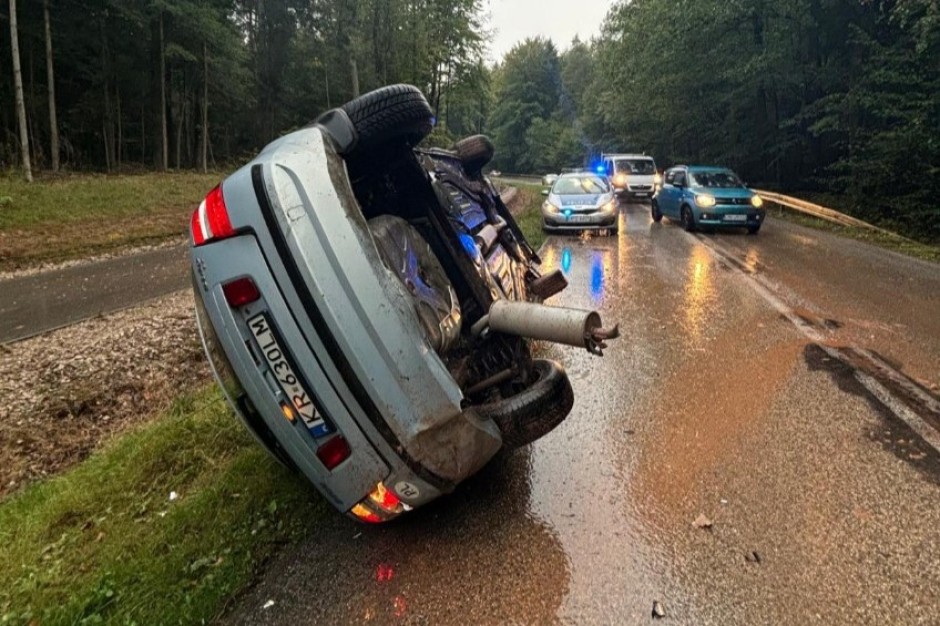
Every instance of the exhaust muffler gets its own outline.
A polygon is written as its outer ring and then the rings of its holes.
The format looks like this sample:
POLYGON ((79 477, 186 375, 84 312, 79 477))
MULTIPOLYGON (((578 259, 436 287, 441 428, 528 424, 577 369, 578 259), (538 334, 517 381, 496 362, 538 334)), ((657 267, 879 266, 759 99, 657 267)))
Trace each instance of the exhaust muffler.
POLYGON ((472 327, 471 332, 476 337, 488 330, 532 339, 541 340, 584 348, 593 354, 602 356, 607 341, 619 337, 619 325, 609 329, 604 328, 599 314, 595 311, 587 311, 563 307, 557 307, 534 303, 503 300, 498 300, 491 305, 489 312, 472 327))

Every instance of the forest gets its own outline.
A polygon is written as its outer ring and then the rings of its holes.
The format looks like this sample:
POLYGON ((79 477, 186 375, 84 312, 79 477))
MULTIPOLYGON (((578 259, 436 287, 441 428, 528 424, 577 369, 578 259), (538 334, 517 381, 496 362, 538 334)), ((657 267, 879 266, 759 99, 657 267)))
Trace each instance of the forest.
MULTIPOLYGON (((600 152, 635 151, 654 155, 661 167, 683 162, 732 166, 751 184, 836 199, 840 208, 927 242, 940 243, 940 4, 935 0, 638 0, 615 2, 594 40, 553 43, 550 34, 521 42, 495 64, 487 59, 487 42, 492 29, 482 0, 19 0, 18 36, 32 168, 100 171, 228 167, 243 160, 273 137, 309 122, 318 112, 385 83, 408 82, 423 88, 438 116, 431 144, 445 146, 461 135, 485 131, 497 145, 496 168, 512 173, 541 173, 587 163, 600 152)), ((0 74, 0 168, 19 168, 21 154, 11 64, 4 60, 0 74)), ((10 28, 3 28, 0 47, 9 60, 10 28)), ((9 23, 9 6, 0 19, 9 23)))

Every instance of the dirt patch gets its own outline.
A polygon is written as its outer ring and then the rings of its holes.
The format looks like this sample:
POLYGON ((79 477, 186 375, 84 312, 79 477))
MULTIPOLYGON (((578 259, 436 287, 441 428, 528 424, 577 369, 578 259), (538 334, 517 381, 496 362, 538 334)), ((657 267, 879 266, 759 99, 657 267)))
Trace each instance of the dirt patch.
POLYGON ((94 319, 0 348, 0 469, 0 497, 32 481, 60 471, 84 459, 99 444, 132 425, 143 423, 167 408, 176 396, 206 383, 211 377, 198 340, 193 314, 192 295, 188 291, 173 294, 141 306, 94 319))

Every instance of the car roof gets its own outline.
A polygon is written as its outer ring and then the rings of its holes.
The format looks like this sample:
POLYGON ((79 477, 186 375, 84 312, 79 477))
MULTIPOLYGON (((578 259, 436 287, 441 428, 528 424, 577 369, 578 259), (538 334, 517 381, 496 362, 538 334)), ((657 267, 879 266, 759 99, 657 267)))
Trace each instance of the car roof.
POLYGON ((707 166, 697 165, 695 166, 686 166, 690 172, 703 172, 726 171, 731 171, 730 168, 719 166, 707 166))
POLYGON ((604 178, 606 175, 591 171, 580 171, 578 172, 568 172, 560 174, 557 178, 578 178, 583 177, 587 175, 593 176, 599 178, 604 178))

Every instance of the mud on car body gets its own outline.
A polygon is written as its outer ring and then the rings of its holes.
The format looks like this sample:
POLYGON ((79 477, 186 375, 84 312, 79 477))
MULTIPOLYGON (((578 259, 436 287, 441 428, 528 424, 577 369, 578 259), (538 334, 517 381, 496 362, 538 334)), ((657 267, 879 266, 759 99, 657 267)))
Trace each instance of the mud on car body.
POLYGON ((597 313, 550 307, 540 303, 567 285, 559 272, 541 276, 538 257, 481 169, 492 158, 493 146, 484 136, 466 138, 448 150, 414 149, 431 129, 432 112, 416 87, 396 85, 373 92, 322 115, 310 126, 280 138, 211 192, 193 215, 191 253, 198 328, 217 379, 231 405, 259 442, 284 464, 306 476, 336 508, 366 522, 383 522, 448 492, 487 463, 500 448, 524 446, 551 430, 567 416, 574 402, 571 387, 561 364, 532 357, 529 338, 579 345, 597 353, 617 331, 604 329, 597 313))

